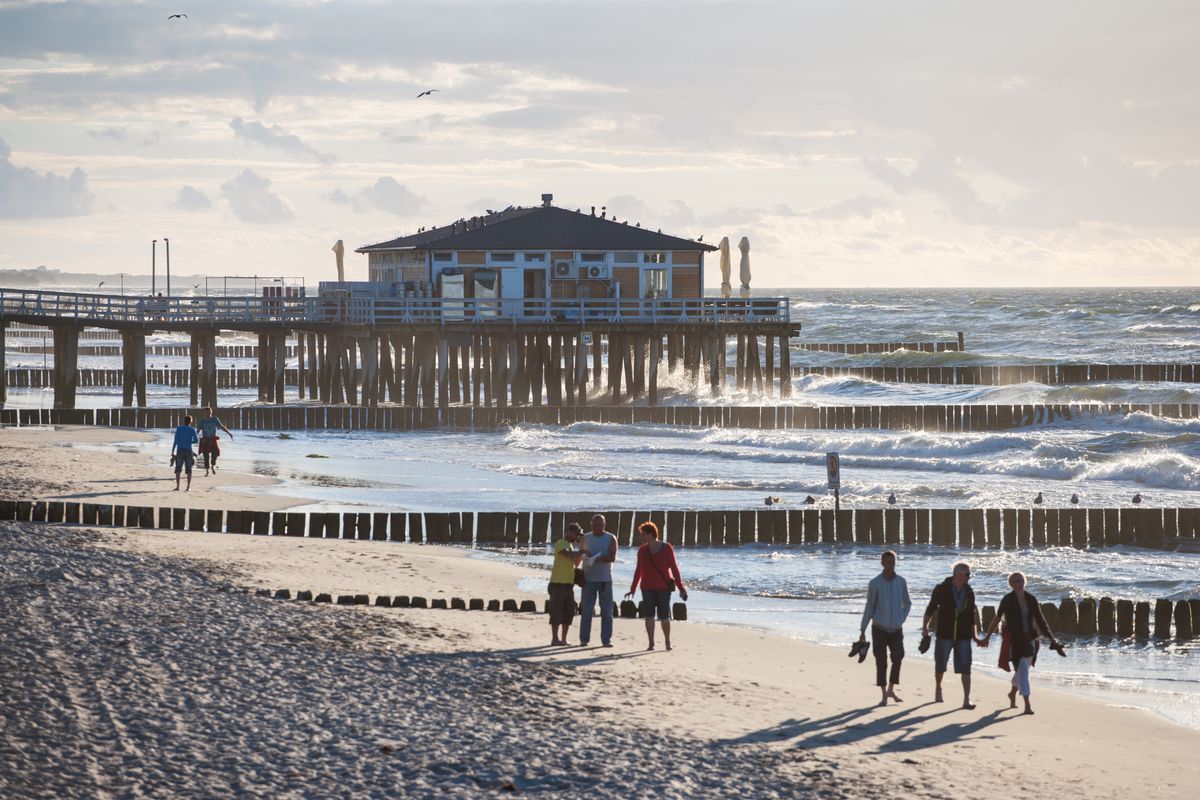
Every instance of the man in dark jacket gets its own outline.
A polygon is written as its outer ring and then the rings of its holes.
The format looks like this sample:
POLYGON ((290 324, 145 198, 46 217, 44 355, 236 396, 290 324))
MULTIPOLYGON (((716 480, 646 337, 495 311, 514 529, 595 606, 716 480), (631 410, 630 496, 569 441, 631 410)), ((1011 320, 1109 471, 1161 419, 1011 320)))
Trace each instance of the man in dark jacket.
POLYGON ((963 709, 974 709, 975 705, 970 702, 972 650, 972 642, 978 643, 979 616, 973 591, 968 584, 970 577, 970 566, 963 561, 954 565, 951 576, 935 587, 924 615, 922 634, 928 635, 931 622, 935 623, 934 630, 936 635, 935 656, 936 702, 943 702, 942 681, 952 654, 955 674, 960 674, 963 688, 963 709))

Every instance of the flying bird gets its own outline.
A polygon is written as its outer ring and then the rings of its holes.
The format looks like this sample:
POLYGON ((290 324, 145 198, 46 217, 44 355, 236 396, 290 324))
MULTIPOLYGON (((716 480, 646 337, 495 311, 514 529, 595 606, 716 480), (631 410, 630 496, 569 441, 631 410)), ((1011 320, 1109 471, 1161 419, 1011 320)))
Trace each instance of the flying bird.
POLYGON ((198 283, 198 284, 193 285, 193 289, 197 289, 202 285, 198 283))
POLYGON ((188 14, 179 13, 168 16, 168 20, 183 18, 184 19, 188 19, 188 14))
POLYGON ((441 91, 436 89, 430 89, 432 90, 427 90, 417 95, 417 99, 420 99, 421 97, 428 96, 435 92, 441 91))
POLYGON ((96 288, 100 288, 104 286, 106 282, 102 281, 98 284, 98 287, 96 288))

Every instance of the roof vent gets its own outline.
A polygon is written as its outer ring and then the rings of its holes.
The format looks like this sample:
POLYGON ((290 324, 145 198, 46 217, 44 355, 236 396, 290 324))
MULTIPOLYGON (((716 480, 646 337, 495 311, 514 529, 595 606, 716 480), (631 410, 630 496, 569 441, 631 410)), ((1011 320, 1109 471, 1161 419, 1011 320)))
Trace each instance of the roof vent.
POLYGON ((541 198, 543 207, 548 207, 552 205, 553 195, 549 193, 542 193, 541 198))

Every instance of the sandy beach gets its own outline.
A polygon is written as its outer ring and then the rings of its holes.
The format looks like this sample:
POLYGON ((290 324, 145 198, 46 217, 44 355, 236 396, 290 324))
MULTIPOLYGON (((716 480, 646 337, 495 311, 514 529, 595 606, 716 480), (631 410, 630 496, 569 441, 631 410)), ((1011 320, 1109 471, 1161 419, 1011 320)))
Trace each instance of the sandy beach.
MULTIPOLYGON (((0 687, 0 793, 7 797, 170 795, 469 797, 516 791, 541 796, 788 797, 807 792, 830 797, 1010 795, 1018 785, 1042 793, 1081 792, 1090 797, 1191 797, 1200 771, 1193 757, 1200 735, 1147 712, 1040 687, 1034 674, 1036 717, 1007 710, 1006 684, 977 674, 974 711, 958 710, 952 675, 946 705, 933 704, 929 665, 907 663, 901 687, 902 704, 879 708, 871 663, 858 665, 836 649, 734 627, 677 622, 673 651, 646 652, 642 621, 617 621, 613 649, 551 648, 543 615, 319 605, 254 596, 260 588, 352 594, 541 599, 516 587, 534 572, 448 547, 3 523, 0 527, 0 582, 3 674, 17 676, 0 687)), ((3 485, 48 489, 61 497, 127 489, 118 481, 148 468, 131 454, 96 484, 87 478, 110 453, 55 445, 81 434, 1 431, 3 485), (63 453, 77 460, 78 483, 62 471, 63 453)), ((96 431, 126 442, 137 434, 96 431)), ((250 476, 220 475, 235 484, 250 476)))

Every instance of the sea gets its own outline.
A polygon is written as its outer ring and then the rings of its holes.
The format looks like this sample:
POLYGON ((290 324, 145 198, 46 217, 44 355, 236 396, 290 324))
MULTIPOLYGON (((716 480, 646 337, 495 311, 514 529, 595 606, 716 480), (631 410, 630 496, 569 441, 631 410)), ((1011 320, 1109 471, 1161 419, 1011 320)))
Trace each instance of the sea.
MULTIPOLYGON (((902 507, 1027 507, 1040 490, 1049 506, 1065 506, 1074 494, 1082 507, 1126 507, 1137 492, 1149 506, 1193 506, 1200 502, 1200 422, 1141 414, 1082 417, 1013 430, 971 434, 873 430, 809 431, 675 428, 651 425, 518 426, 495 432, 255 432, 242 432, 225 449, 226 467, 276 477, 279 483, 262 491, 310 497, 310 510, 408 510, 755 509, 769 496, 788 508, 832 506, 825 482, 825 453, 841 454, 843 508, 881 508, 892 493, 902 507)), ((926 366, 1094 363, 1200 363, 1200 291, 1186 288, 1072 289, 756 289, 756 296, 790 296, 793 319, 802 322, 801 342, 949 341, 964 333, 964 352, 844 355, 793 349, 792 365, 926 366)), ((739 625, 846 649, 857 634, 866 584, 879 568, 880 548, 860 545, 745 546, 737 548, 681 548, 678 560, 691 587, 690 621, 739 625)), ((1200 598, 1200 552, 1145 550, 1136 548, 949 551, 942 547, 904 547, 899 566, 916 604, 908 626, 906 682, 932 681, 929 659, 918 654, 919 616, 932 588, 960 557, 970 561, 980 603, 998 603, 1009 571, 1022 570, 1039 600, 1106 596, 1136 600, 1200 598)), ((1138 642, 1094 637, 1068 639, 1067 659, 1043 651, 1033 681, 1145 709, 1200 729, 1200 642, 1138 642)), ((1200 384, 1109 381, 1077 385, 956 386, 882 383, 855 377, 795 378, 791 405, 951 403, 1200 403, 1200 384)), ((664 403, 762 404, 764 400, 729 389, 717 399, 674 374, 665 378, 664 403)), ((551 558, 543 552, 488 550, 476 557, 508 561, 527 570, 523 588, 542 587, 551 558)), ((120 389, 79 389, 80 407, 119 406, 120 389)), ((50 407, 50 390, 9 390, 9 407, 50 407)), ((7 366, 52 366, 52 356, 14 352, 18 339, 9 332, 7 366)), ((188 390, 150 387, 150 405, 182 406, 188 390)), ((255 403, 253 390, 223 390, 221 404, 255 403)), ((632 575, 633 550, 625 550, 615 569, 618 586, 632 575)), ((976 668, 998 674, 994 649, 976 651, 976 668)), ((120 357, 83 357, 79 366, 120 368, 120 357)), ((187 357, 151 357, 151 366, 185 368, 187 357)), ((157 443, 126 445, 154 451, 170 448, 164 431, 157 443)), ((219 367, 250 368, 253 360, 220 359, 219 367)), ((865 698, 874 676, 868 663, 862 666, 865 698)), ((227 343, 255 343, 253 338, 230 336, 227 343)), ((150 343, 180 341, 163 334, 150 343)))

